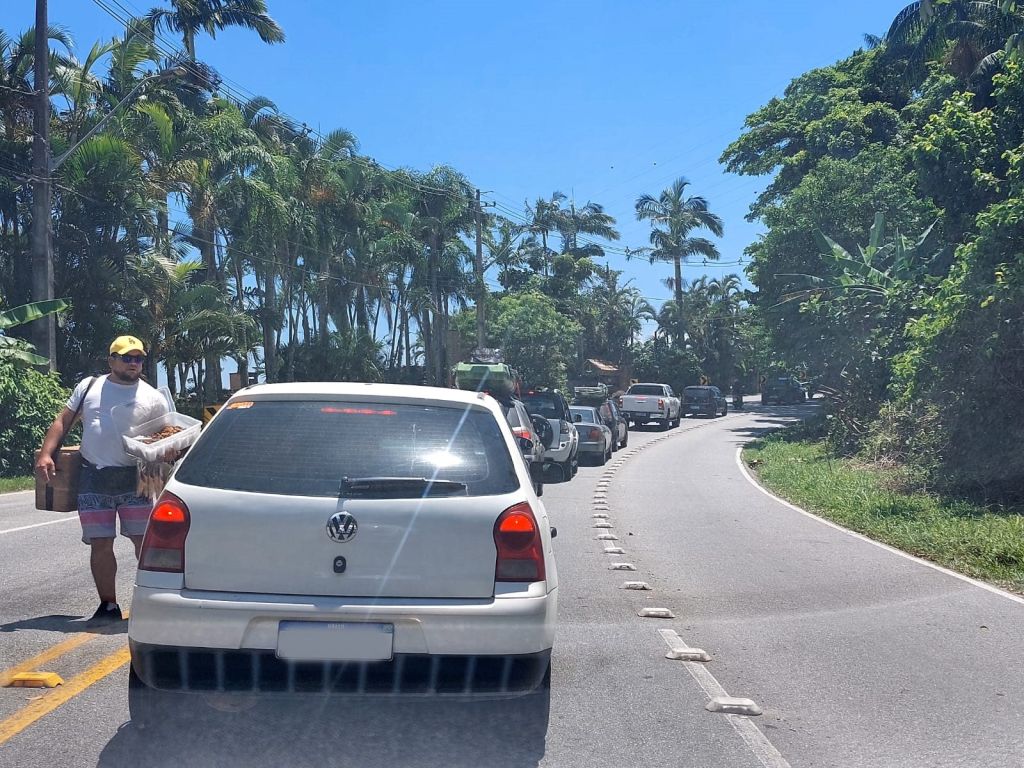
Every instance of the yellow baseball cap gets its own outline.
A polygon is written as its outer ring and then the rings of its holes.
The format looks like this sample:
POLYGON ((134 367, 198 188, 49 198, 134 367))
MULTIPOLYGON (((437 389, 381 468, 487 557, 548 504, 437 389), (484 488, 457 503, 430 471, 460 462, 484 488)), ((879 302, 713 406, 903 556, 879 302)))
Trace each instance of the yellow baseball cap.
POLYGON ((116 338, 110 346, 109 354, 113 355, 118 354, 125 354, 134 351, 146 355, 145 347, 142 341, 136 337, 129 335, 123 335, 116 338))

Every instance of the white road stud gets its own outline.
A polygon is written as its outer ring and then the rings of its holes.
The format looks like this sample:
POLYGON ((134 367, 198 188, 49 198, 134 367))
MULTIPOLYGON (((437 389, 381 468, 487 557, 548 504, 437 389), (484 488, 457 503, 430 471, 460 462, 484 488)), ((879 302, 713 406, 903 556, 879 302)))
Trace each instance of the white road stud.
POLYGON ((609 565, 609 570, 628 571, 635 571, 637 570, 635 565, 628 563, 613 563, 609 565))
POLYGON ((618 555, 625 554, 625 550, 622 547, 608 546, 604 548, 604 554, 614 555, 618 555))
POLYGON ((702 649, 696 648, 674 648, 665 655, 665 659, 693 662, 710 662, 711 658, 709 654, 702 649))
POLYGON ((711 699, 705 708, 709 711, 717 713, 753 716, 762 715, 762 710, 754 701, 749 699, 726 696, 718 696, 711 699))
POLYGON ((646 582, 640 581, 626 581, 622 586, 623 589, 632 590, 639 590, 648 591, 652 589, 646 582))
POLYGON ((651 618, 670 619, 675 618, 675 616, 670 609, 664 608, 649 607, 647 608, 643 608, 638 612, 638 616, 644 618, 651 618))
POLYGON ((612 524, 606 521, 599 521, 594 523, 593 528, 598 529, 609 529, 613 528, 612 524))

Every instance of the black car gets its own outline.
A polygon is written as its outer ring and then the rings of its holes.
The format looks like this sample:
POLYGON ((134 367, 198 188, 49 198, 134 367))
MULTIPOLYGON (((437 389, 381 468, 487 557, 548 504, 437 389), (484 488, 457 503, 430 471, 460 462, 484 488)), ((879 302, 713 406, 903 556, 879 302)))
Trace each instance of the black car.
POLYGON ((681 399, 680 412, 681 416, 698 415, 705 415, 710 417, 723 416, 727 414, 728 410, 727 400, 717 386, 706 386, 691 386, 684 389, 681 399))
POLYGON ((628 421, 613 400, 609 399, 600 407, 599 411, 612 432, 614 439, 614 444, 613 451, 628 446, 628 421))
POLYGON ((804 402, 807 398, 807 391, 796 378, 786 377, 779 377, 767 382, 762 390, 761 401, 762 405, 768 405, 773 402, 779 404, 795 404, 804 402))

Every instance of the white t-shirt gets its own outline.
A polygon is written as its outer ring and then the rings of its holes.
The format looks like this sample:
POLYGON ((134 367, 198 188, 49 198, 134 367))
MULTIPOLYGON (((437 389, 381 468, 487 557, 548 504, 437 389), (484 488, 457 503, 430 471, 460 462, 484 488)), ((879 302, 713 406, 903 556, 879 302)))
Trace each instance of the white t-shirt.
MULTIPOLYGON (((99 377, 89 390, 81 414, 83 426, 81 453, 86 460, 97 467, 122 466, 133 466, 136 460, 124 452, 121 433, 111 414, 112 408, 125 405, 134 405, 134 411, 140 415, 137 424, 162 415, 168 411, 163 395, 147 383, 140 380, 130 385, 120 384, 105 375, 99 377)), ((91 380, 87 378, 78 384, 67 401, 67 407, 73 411, 77 408, 91 380)))

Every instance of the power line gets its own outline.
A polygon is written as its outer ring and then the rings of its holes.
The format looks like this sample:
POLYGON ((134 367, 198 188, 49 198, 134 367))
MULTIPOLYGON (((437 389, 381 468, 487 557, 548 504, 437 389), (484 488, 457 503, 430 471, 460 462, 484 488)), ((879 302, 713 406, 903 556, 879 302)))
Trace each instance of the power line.
MULTIPOLYGON (((443 195, 467 205, 474 203, 472 195, 413 181, 408 181, 400 170, 352 152, 350 160, 369 169, 381 169, 390 172, 396 182, 418 193, 429 193, 443 195)), ((157 51, 188 69, 194 76, 206 78, 206 73, 184 54, 175 41, 171 42, 160 32, 154 29, 153 45, 157 51)), ((95 4, 113 18, 127 27, 133 18, 143 18, 144 14, 125 0, 94 0, 95 4)), ((242 84, 224 77, 218 71, 215 91, 223 91, 238 107, 258 97, 242 84)), ((616 246, 606 242, 596 240, 586 234, 576 234, 576 243, 601 248, 603 252, 630 258, 639 251, 626 246, 616 246)), ((283 111, 275 108, 275 115, 292 126, 302 126, 303 132, 313 136, 325 145, 328 141, 321 133, 283 111)), ((530 221, 520 212, 494 200, 494 207, 506 217, 522 225, 529 225, 530 221)), ((705 262, 704 266, 729 266, 729 263, 719 262, 710 265, 705 262)), ((712 142, 707 140, 686 151, 688 152, 712 142)), ((681 157, 685 152, 675 157, 681 157)))

